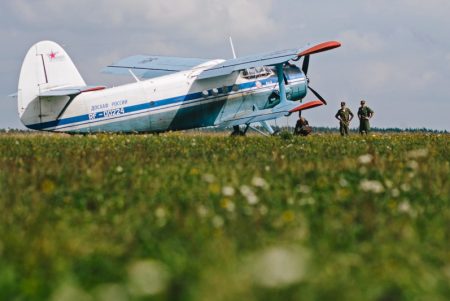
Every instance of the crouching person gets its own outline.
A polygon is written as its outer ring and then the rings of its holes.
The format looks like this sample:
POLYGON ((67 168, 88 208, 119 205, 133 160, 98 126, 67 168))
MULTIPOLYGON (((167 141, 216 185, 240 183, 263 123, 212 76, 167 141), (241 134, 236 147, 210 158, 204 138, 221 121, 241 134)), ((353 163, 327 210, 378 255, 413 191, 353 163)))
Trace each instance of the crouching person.
POLYGON ((308 136, 312 131, 312 127, 309 126, 309 122, 303 117, 299 117, 299 118, 296 124, 294 132, 295 135, 306 136, 308 136))

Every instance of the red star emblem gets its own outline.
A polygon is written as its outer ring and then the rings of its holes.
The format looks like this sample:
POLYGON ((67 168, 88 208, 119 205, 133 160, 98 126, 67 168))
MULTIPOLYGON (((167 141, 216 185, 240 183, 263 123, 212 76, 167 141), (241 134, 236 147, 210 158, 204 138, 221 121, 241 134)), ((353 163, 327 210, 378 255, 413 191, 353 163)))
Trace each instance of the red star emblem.
POLYGON ((57 54, 57 52, 50 51, 52 52, 49 54, 48 55, 50 59, 51 60, 55 59, 57 54))

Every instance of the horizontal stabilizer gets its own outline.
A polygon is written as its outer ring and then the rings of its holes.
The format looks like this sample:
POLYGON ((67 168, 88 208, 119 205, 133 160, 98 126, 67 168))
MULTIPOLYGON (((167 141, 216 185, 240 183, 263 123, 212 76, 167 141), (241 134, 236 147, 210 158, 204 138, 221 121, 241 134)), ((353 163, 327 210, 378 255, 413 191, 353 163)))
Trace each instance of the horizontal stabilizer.
POLYGON ((131 56, 120 60, 108 66, 102 70, 103 73, 117 75, 130 75, 129 70, 132 70, 138 77, 146 79, 182 71, 188 70, 211 60, 205 59, 191 58, 173 57, 157 56, 137 55, 135 56, 131 56))
POLYGON ((91 92, 105 89, 105 87, 103 86, 82 86, 80 87, 70 87, 51 89, 40 93, 39 96, 42 97, 47 97, 66 96, 71 96, 76 95, 87 92, 91 92))

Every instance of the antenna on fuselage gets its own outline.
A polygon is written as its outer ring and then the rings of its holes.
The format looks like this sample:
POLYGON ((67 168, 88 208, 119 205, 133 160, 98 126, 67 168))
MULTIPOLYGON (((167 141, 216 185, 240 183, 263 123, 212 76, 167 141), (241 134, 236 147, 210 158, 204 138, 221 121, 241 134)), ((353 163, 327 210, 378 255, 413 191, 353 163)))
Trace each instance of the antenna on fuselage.
POLYGON ((235 59, 237 58, 233 42, 232 38, 230 35, 229 39, 231 47, 232 52, 233 54, 233 58, 235 59))
POLYGON ((128 69, 129 72, 133 77, 136 81, 136 82, 140 82, 139 78, 137 77, 131 69, 128 69))

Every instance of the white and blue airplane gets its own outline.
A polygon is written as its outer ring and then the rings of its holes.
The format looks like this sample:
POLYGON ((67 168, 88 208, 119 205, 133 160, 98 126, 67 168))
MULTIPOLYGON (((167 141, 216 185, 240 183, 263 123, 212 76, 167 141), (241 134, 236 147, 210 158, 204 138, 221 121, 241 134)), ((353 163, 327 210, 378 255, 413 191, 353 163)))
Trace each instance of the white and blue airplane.
POLYGON ((308 72, 310 55, 340 47, 341 43, 334 41, 326 42, 300 49, 294 49, 265 53, 226 60, 217 59, 213 60, 141 55, 125 58, 107 67, 104 72, 114 74, 131 74, 136 81, 128 84, 111 88, 100 86, 87 86, 70 58, 60 45, 50 41, 42 41, 31 47, 24 60, 21 70, 17 96, 19 117, 25 126, 35 130, 75 133, 115 132, 128 133, 143 132, 154 133, 214 126, 235 128, 233 134, 243 134, 254 124, 261 124, 270 134, 275 133, 267 121, 326 104, 325 100, 309 86, 308 72), (308 87, 319 100, 301 103, 307 94, 308 87), (294 64, 303 57, 302 69, 294 64))

